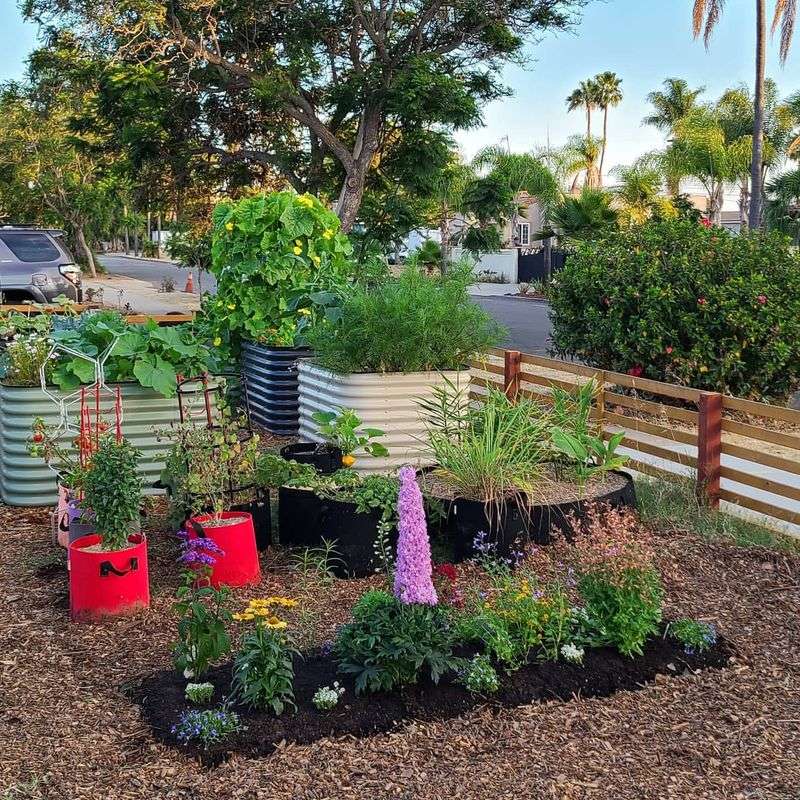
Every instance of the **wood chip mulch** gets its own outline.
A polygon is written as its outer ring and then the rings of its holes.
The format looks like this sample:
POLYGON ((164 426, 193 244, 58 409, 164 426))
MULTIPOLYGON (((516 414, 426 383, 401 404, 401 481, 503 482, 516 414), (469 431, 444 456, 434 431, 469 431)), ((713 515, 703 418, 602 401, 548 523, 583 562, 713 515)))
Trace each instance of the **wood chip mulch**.
MULTIPOLYGON (((638 692, 622 692, 608 698, 528 705, 496 712, 484 707, 449 721, 419 723, 364 739, 325 739, 305 747, 285 742, 271 758, 235 757, 213 770, 156 742, 124 690, 151 672, 168 666, 175 619, 170 607, 177 579, 175 542, 153 532, 162 529, 158 504, 148 523, 150 529, 152 608, 138 616, 93 626, 70 624, 61 552, 50 543, 45 510, 0 507, 0 792, 1 799, 184 800, 269 800, 432 799, 663 800, 766 800, 800 798, 800 558, 738 548, 685 535, 661 536, 659 559, 668 593, 666 616, 695 616, 714 622, 740 652, 730 669, 660 679, 638 692)), ((342 621, 368 581, 338 581, 315 599, 311 638, 324 641, 342 621)), ((265 557, 263 585, 236 597, 297 591, 296 579, 285 569, 286 558, 271 552, 265 557)))

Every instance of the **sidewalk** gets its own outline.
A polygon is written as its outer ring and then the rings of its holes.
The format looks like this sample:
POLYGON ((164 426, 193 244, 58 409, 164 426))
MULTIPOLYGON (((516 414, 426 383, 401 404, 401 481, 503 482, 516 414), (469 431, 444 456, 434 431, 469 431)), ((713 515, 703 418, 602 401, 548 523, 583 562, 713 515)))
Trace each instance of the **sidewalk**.
POLYGON ((470 295, 479 296, 501 296, 517 294, 519 291, 519 283, 478 283, 470 286, 468 290, 470 295))
POLYGON ((123 311, 127 310, 128 305, 132 311, 144 314, 166 314, 172 312, 189 312, 198 310, 200 306, 200 296, 197 292, 190 294, 182 292, 183 286, 176 286, 176 292, 161 292, 148 281, 119 275, 105 275, 95 279, 83 278, 84 295, 88 288, 102 289, 102 301, 105 306, 123 311))

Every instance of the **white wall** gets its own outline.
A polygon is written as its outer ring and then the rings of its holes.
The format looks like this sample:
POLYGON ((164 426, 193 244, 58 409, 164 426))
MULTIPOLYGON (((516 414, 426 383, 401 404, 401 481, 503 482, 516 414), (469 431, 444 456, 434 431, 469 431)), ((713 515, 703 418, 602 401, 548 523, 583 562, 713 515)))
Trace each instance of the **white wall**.
MULTIPOLYGON (((478 258, 474 268, 475 272, 488 270, 498 274, 504 276, 509 283, 517 283, 518 270, 518 249, 505 249, 498 252, 483 254, 478 258)), ((458 260, 465 254, 464 248, 457 247, 452 249, 451 260, 458 260)), ((465 255, 475 262, 477 257, 469 253, 465 255)))

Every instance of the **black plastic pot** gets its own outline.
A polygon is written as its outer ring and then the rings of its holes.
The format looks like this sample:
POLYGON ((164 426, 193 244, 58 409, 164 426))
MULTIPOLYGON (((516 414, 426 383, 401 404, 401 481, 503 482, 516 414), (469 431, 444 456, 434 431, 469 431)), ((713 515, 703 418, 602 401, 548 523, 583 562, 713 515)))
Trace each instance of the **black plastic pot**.
POLYGON ((635 508, 637 503, 633 480, 627 473, 617 472, 626 479, 624 486, 600 495, 596 495, 586 499, 554 504, 533 505, 527 508, 520 508, 516 502, 508 502, 501 506, 460 498, 453 499, 448 520, 448 532, 453 544, 455 561, 463 561, 475 555, 475 540, 479 533, 486 533, 488 541, 496 544, 496 554, 505 558, 514 551, 518 543, 549 544, 553 528, 568 534, 570 529, 568 518, 571 514, 579 519, 584 517, 589 506, 595 503, 606 504, 614 508, 627 507, 635 508))
POLYGON ((342 449, 327 443, 305 442, 300 442, 288 445, 281 448, 280 453, 284 459, 293 460, 302 464, 311 464, 320 474, 332 474, 342 467, 342 449))
POLYGON ((249 502, 231 506, 230 511, 250 513, 252 517, 257 550, 262 551, 266 550, 272 542, 271 521, 271 507, 269 493, 265 491, 259 491, 257 498, 249 502))
POLYGON ((242 346, 243 397, 250 417, 273 433, 284 435, 295 435, 299 428, 299 408, 297 360, 312 356, 312 351, 307 348, 285 347, 270 347, 247 341, 242 346))
MULTIPOLYGON (((380 516, 379 512, 367 513, 357 513, 355 504, 320 497, 310 490, 281 487, 278 494, 279 510, 279 538, 282 545, 287 547, 316 548, 322 544, 322 540, 335 541, 336 560, 331 564, 332 571, 339 577, 363 577, 373 574, 375 567, 374 548, 380 516)), ((394 529, 389 535, 391 549, 396 547, 397 533, 394 529)))

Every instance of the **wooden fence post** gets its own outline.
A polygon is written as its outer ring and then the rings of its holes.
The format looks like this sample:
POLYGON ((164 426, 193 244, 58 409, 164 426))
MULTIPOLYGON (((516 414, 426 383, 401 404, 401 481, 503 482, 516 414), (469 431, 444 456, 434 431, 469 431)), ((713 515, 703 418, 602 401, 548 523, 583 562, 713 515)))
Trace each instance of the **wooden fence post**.
POLYGON ((723 399, 720 393, 702 392, 698 400, 698 409, 699 413, 698 424, 697 490, 699 498, 712 508, 718 508, 720 500, 720 486, 722 419, 723 399))
POLYGON ((506 350, 504 356, 504 390, 510 401, 515 402, 518 397, 520 386, 521 352, 516 350, 506 350))

